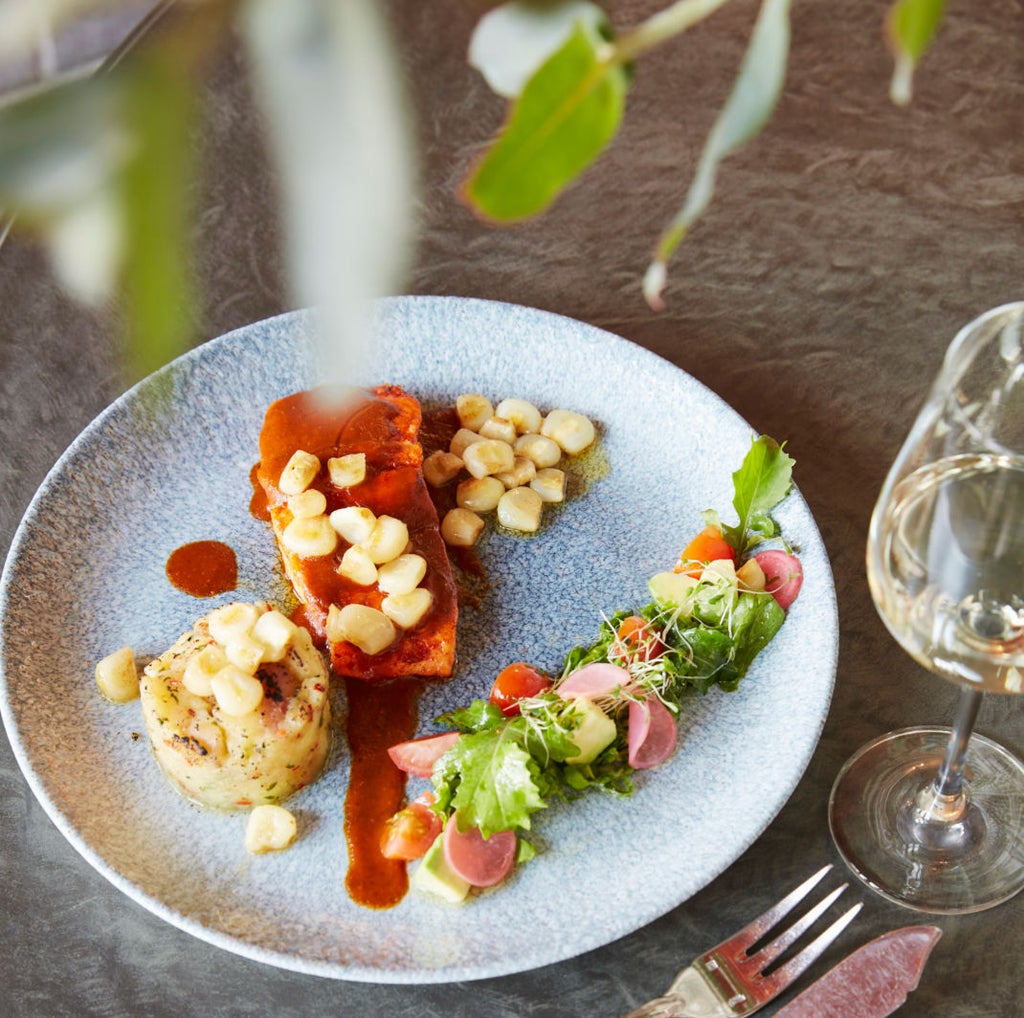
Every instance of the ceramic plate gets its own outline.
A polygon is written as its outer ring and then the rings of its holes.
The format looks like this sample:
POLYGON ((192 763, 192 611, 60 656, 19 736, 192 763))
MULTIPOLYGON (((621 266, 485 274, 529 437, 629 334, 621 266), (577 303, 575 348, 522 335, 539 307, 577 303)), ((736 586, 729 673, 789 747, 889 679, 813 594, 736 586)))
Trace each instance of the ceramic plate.
MULTIPOLYGON (((231 598, 285 600, 285 590, 269 528, 249 515, 250 482, 264 410, 272 400, 316 382, 308 315, 293 313, 247 327, 204 345, 128 392, 93 422, 61 458, 40 488, 15 538, 0 586, 0 706, 15 753, 36 796, 75 848, 110 881, 159 917, 213 944, 255 960, 306 973, 371 982, 447 982, 501 975, 565 959, 621 937, 682 903, 730 865, 761 834, 790 795, 811 757, 831 698, 837 651, 835 600, 828 560, 809 508, 796 491, 776 515, 803 554, 805 587, 782 630, 735 693, 713 692, 688 706, 679 753, 661 769, 641 775, 628 801, 597 795, 540 813, 534 826, 545 851, 503 887, 455 908, 410 895, 390 911, 361 909, 346 897, 342 818, 349 760, 340 738, 326 776, 289 802, 301 822, 298 842, 284 853, 252 857, 243 848, 244 816, 207 813, 181 799, 161 777, 144 736, 138 702, 114 707, 97 695, 93 662, 126 643, 140 655, 158 655, 201 614, 231 598), (238 554, 240 579, 235 594, 199 601, 172 588, 164 564, 175 547, 199 539, 221 539, 238 554)), ((687 374, 629 342, 574 320, 516 306, 469 299, 414 297, 385 300, 378 309, 379 359, 368 382, 399 382, 427 403, 449 403, 463 391, 527 398, 543 409, 566 405, 598 421, 607 468, 538 535, 527 540, 491 534, 480 551, 492 583, 482 604, 461 614, 458 678, 425 694, 420 711, 424 733, 442 711, 486 693, 501 666, 522 658, 555 670, 568 650, 595 637, 602 615, 646 602, 646 578, 671 564, 712 505, 731 521, 731 477, 755 433, 727 404, 687 374)))

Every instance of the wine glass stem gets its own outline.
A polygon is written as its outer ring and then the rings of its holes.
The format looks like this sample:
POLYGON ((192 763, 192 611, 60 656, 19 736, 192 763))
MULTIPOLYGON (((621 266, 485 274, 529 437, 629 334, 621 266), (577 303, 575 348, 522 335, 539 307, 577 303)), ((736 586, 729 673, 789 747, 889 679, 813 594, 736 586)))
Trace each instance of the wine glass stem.
POLYGON ((927 851, 945 855, 950 852, 963 853, 984 836, 985 820, 976 809, 972 809, 963 785, 964 768, 968 744, 982 699, 982 693, 966 688, 962 693, 951 733, 936 777, 921 789, 916 798, 905 803, 897 816, 897 826, 906 842, 927 851))
POLYGON ((952 797, 961 795, 964 764, 969 740, 981 705, 983 693, 966 687, 962 692, 953 726, 941 766, 935 781, 935 790, 937 797, 952 797))

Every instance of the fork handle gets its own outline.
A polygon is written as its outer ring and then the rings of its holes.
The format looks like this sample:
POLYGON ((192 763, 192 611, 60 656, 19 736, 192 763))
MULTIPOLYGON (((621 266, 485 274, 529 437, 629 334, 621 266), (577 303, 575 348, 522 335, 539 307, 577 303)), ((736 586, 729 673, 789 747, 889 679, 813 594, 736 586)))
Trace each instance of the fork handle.
POLYGON ((691 966, 679 973, 666 994, 652 1000, 629 1012, 624 1018, 735 1018, 736 1011, 718 996, 697 969, 691 966))

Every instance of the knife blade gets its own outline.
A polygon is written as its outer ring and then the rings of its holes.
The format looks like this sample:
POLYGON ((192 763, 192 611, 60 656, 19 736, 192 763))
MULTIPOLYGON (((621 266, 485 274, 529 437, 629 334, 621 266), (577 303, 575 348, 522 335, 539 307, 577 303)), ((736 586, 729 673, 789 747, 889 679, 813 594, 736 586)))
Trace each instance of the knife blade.
POLYGON ((936 926, 912 926, 891 931, 863 945, 840 962, 788 1004, 776 1013, 775 1018, 885 1018, 905 1002, 908 994, 916 988, 928 956, 942 933, 936 926))

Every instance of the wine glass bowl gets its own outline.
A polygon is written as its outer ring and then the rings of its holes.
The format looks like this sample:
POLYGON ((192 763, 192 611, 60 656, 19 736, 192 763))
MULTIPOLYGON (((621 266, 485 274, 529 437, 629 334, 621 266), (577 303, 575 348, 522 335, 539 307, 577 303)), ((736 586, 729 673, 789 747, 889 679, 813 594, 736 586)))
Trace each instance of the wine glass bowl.
POLYGON ((885 481, 872 516, 867 545, 867 572, 871 593, 882 620, 898 643, 927 670, 963 687, 954 728, 917 727, 890 733, 864 746, 841 770, 830 797, 829 822, 836 847, 855 874, 885 897, 918 910, 937 913, 973 912, 1005 901, 1024 886, 1024 765, 995 742, 971 733, 984 693, 1024 692, 1024 306, 1023 302, 995 308, 961 330, 949 347, 940 372, 885 481))

